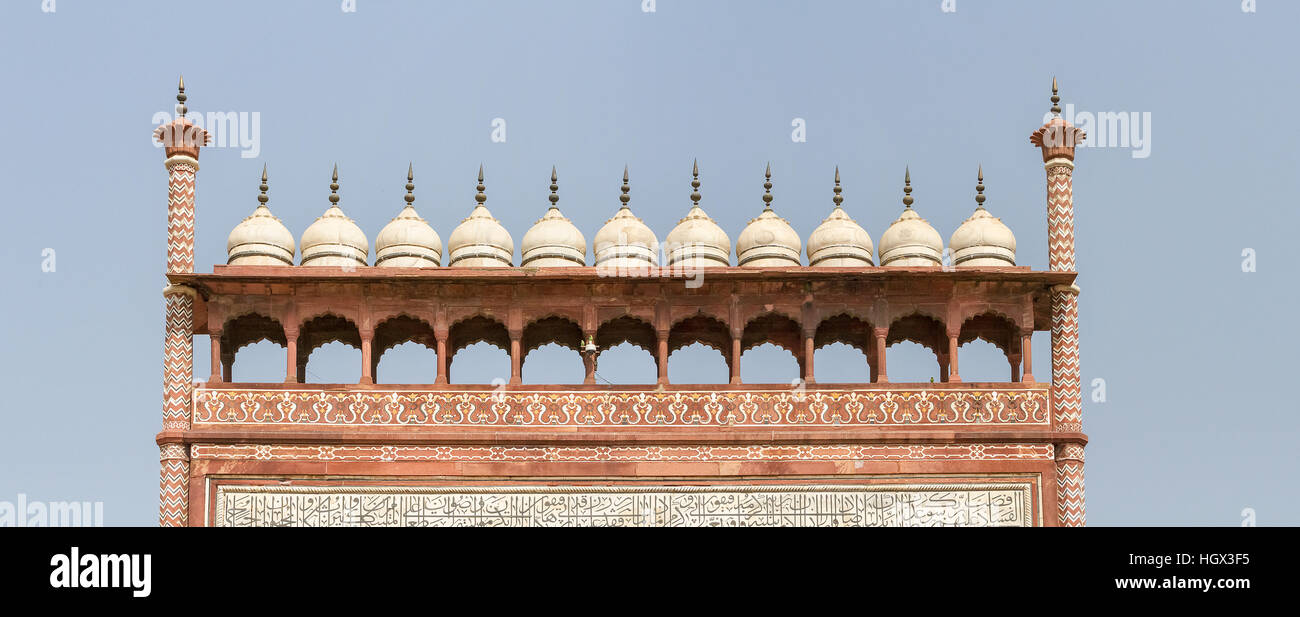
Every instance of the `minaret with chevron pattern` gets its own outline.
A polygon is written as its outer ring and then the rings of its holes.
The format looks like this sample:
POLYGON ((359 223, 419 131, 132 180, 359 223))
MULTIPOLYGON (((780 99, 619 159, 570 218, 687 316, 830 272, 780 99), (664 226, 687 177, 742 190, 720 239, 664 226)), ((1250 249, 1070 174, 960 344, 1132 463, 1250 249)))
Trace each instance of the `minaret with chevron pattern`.
MULTIPOLYGON (((1056 454, 1058 524, 1062 526, 1083 526, 1085 521, 1084 478, 1084 442, 1081 423, 1082 403, 1078 338, 1078 285, 1058 285, 1052 289, 1052 385, 1053 423, 1056 432, 1078 435, 1077 441, 1065 438, 1056 444, 1056 454)), ((1061 118, 1057 83, 1054 77, 1052 87, 1052 118, 1031 135, 1031 143, 1041 149, 1047 176, 1049 270, 1076 272, 1072 186, 1075 149, 1086 137, 1085 133, 1061 118)))
MULTIPOLYGON (((187 449, 177 436, 189 428, 193 380, 193 335, 195 290, 187 286, 169 285, 164 289, 165 319, 163 429, 159 436, 160 456, 160 526, 187 526, 189 461, 187 449)), ((191 273, 194 269, 195 184, 200 148, 209 142, 210 134, 187 119, 183 76, 178 85, 176 118, 154 130, 155 139, 164 145, 169 180, 168 203, 167 273, 191 273)))

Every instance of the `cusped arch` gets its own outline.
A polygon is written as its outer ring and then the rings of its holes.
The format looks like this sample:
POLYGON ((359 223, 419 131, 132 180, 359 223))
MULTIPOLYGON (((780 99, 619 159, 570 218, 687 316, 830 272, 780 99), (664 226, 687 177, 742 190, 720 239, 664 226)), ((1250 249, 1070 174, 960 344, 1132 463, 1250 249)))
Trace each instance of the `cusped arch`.
POLYGON ((834 343, 842 343, 854 348, 863 353, 869 355, 875 350, 872 344, 873 336, 873 325, 867 320, 847 312, 842 312, 826 318, 819 322, 814 335, 814 348, 818 349, 834 343))
POLYGON ((357 349, 361 349, 361 338, 359 329, 353 320, 338 314, 327 312, 316 315, 306 320, 300 325, 298 339, 298 352, 300 356, 309 356, 312 351, 322 345, 333 342, 339 342, 357 349))
POLYGON ((801 329, 798 321, 781 312, 775 311, 770 311, 761 314, 748 321, 743 329, 741 344, 742 353, 764 343, 771 343, 793 354, 797 357, 802 351, 801 329))
POLYGON ((500 321, 482 314, 476 314, 453 323, 449 329, 447 351, 449 356, 453 356, 462 349, 478 342, 485 342, 508 352, 510 348, 510 339, 509 332, 505 325, 500 321))
POLYGON ((582 338, 583 332, 579 324, 569 317, 559 314, 551 314, 531 321, 523 330, 522 339, 523 352, 525 356, 533 350, 550 343, 554 343, 577 352, 581 351, 583 342, 582 338))
POLYGON ((603 322, 597 329, 595 341, 597 347, 601 352, 623 343, 628 343, 653 355, 657 353, 658 338, 652 324, 638 317, 630 315, 623 315, 603 322))
POLYGON ((895 319, 890 325, 886 341, 887 346, 903 341, 909 341, 922 345, 940 357, 947 353, 947 336, 944 322, 922 311, 916 311, 895 319))
POLYGON ((681 319, 674 323, 669 332, 669 349, 670 353, 693 343, 699 343, 716 350, 723 354, 724 358, 729 357, 731 342, 731 335, 725 322, 707 313, 701 312, 681 319))
POLYGON ((282 347, 287 346, 287 339, 284 328, 278 320, 257 312, 246 312, 230 318, 223 324, 221 332, 221 347, 224 354, 234 355, 240 348, 265 340, 270 341, 282 347))
POLYGON ((989 310, 966 319, 962 324, 958 338, 959 346, 977 339, 981 339, 992 344, 1008 356, 1016 352, 1019 345, 1018 329, 1014 321, 1009 317, 996 311, 989 310))

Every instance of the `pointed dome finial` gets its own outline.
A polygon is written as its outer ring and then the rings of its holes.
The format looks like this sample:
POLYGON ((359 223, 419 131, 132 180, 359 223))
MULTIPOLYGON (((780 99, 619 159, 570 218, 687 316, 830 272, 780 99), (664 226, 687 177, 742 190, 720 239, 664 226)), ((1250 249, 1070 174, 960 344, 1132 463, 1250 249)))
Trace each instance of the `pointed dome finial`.
POLYGON ((481 163, 477 178, 478 182, 476 188, 477 192, 475 198, 477 203, 481 205, 486 202, 484 179, 484 169, 481 163))
POLYGON ((552 208, 555 208, 559 200, 558 193, 558 178, 555 166, 553 165, 551 177, 551 183, 549 187, 551 192, 549 199, 552 208))
POLYGON ((977 205, 977 209, 983 209, 983 204, 986 198, 983 192, 985 189, 983 182, 982 166, 980 164, 978 174, 978 182, 976 187, 977 191, 976 199, 977 205))
POLYGON ((773 185, 771 181, 771 177, 770 162, 767 165, 765 172, 765 181, 763 185, 765 189, 765 193, 762 198, 765 204, 765 210, 771 210, 771 204, 773 197, 771 193, 771 189, 773 185))
POLYGON ((837 209, 842 204, 843 198, 841 194, 842 190, 839 170, 838 165, 835 167, 834 186, 833 190, 834 194, 833 201, 837 209))
POLYGON ((408 163, 408 170, 407 181, 405 188, 407 192, 404 198, 405 202, 409 205, 413 203, 415 199, 413 192, 414 187, 413 180, 413 163, 408 163))
POLYGON ((625 164, 625 168, 623 176, 623 183, 621 187, 622 194, 619 198, 623 208, 627 208, 630 200, 630 188, 629 181, 628 168, 625 164))
POLYGON ((176 97, 178 104, 176 109, 179 116, 184 117, 187 112, 187 108, 185 104, 187 97, 185 93, 185 87, 183 79, 183 75, 181 74, 178 85, 178 93, 176 97))
POLYGON ((695 159, 692 172, 693 178, 691 184, 693 191, 690 196, 694 205, 698 206, 701 196, 698 190, 701 185, 699 180, 698 159, 695 159))
POLYGON ((332 181, 330 185, 331 193, 328 200, 333 204, 337 204, 340 198, 337 192, 339 188, 338 179, 337 162, 334 165, 332 176, 332 181))
POLYGON ((1059 116, 1061 109, 1059 105, 1060 99, 1056 77, 1054 75, 1052 83, 1052 94, 1051 101, 1053 104, 1051 111, 1054 115, 1059 116))
POLYGON ((912 204, 914 201, 913 197, 911 196, 912 188, 910 180, 910 166, 905 168, 905 182, 904 191, 905 195, 903 199, 903 202, 906 208, 910 209, 912 204))
POLYGON ((267 193, 269 187, 267 183, 268 180, 266 163, 265 162, 261 178, 261 182, 259 186, 260 194, 258 197, 259 204, 265 205, 269 200, 267 193))

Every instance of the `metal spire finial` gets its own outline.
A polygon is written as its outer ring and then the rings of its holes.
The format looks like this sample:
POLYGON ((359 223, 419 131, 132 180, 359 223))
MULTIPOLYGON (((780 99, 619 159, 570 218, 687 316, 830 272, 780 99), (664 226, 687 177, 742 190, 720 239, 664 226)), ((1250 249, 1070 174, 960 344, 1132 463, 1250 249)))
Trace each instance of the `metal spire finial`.
POLYGON ((1056 77, 1054 75, 1052 83, 1052 95, 1051 100, 1053 104, 1051 111, 1054 115, 1059 116, 1061 109, 1059 105, 1060 99, 1056 77))
POLYGON ((693 178, 691 184, 693 191, 690 196, 693 202, 693 205, 698 206, 701 196, 698 190, 701 184, 699 180, 698 159, 695 159, 692 172, 693 178))
POLYGON ((765 181, 764 183, 765 193, 762 198, 765 204, 765 211, 771 209, 770 205, 773 199, 771 192, 772 184, 771 180, 770 161, 767 165, 765 172, 765 181))
POLYGON ((477 203, 481 205, 485 203, 487 198, 485 194, 484 175, 483 166, 481 163, 478 175, 478 183, 476 187, 477 192, 475 198, 477 203))
POLYGON ((903 199, 903 203, 908 210, 914 201, 913 197, 911 196, 912 188, 910 180, 910 166, 905 168, 905 182, 904 191, 905 195, 903 199))
POLYGON ((980 165, 978 173, 977 194, 975 199, 977 203, 977 209, 983 209, 983 204, 986 198, 983 192, 985 189, 983 182, 982 165, 980 165))
POLYGON ((334 165, 332 176, 332 181, 330 185, 331 193, 329 200, 332 204, 336 205, 340 199, 337 193, 339 188, 338 179, 337 162, 334 165))
POLYGON ((550 186, 551 194, 548 199, 552 205, 551 207, 555 208, 559 200, 558 193, 558 178, 555 166, 553 165, 551 177, 551 182, 550 186))
POLYGON ((267 194, 269 187, 267 183, 268 180, 266 164, 264 162, 264 167, 261 178, 261 182, 259 186, 260 193, 258 199, 259 204, 264 205, 270 200, 267 194))
POLYGON ((834 194, 833 201, 837 208, 842 204, 843 198, 841 194, 842 190, 840 183, 840 175, 838 167, 836 165, 834 181, 835 183, 833 190, 834 194))
POLYGON ((404 199, 407 205, 411 205, 415 199, 413 192, 414 187, 413 180, 413 163, 408 163, 408 172, 407 181, 405 188, 407 192, 404 199))
POLYGON ((629 196, 630 189, 628 172, 628 168, 625 164, 625 168, 623 176, 623 183, 621 188, 622 194, 619 198, 622 204, 622 208, 626 208, 630 200, 630 194, 629 196))
POLYGON ((185 93, 185 87, 183 79, 183 75, 181 74, 178 85, 178 93, 176 97, 178 104, 176 109, 179 116, 184 117, 187 112, 187 108, 185 104, 187 97, 185 93))

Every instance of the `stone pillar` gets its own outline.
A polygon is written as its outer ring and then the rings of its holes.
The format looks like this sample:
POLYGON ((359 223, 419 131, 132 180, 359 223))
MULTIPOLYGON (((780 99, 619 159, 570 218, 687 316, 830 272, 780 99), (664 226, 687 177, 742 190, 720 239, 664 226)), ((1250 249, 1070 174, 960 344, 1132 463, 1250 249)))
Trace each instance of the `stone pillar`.
POLYGON ((223 381, 227 383, 233 383, 233 366, 235 358, 234 350, 229 350, 223 349, 221 355, 221 364, 223 381))
POLYGON ((189 496, 188 491, 190 462, 186 446, 182 443, 165 443, 160 446, 160 511, 159 524, 163 527, 184 527, 188 525, 188 512, 189 496))
POLYGON ((888 383, 886 359, 886 346, 888 330, 887 328, 878 327, 873 329, 876 360, 876 382, 881 383, 888 383))
POLYGON ((521 371, 522 361, 521 339, 522 335, 522 331, 509 331, 510 343, 511 377, 510 375, 509 385, 518 385, 522 383, 521 371))
POLYGON ((595 331, 586 331, 580 343, 580 354, 583 360, 585 373, 584 384, 590 385, 596 383, 596 362, 599 351, 589 353, 586 349, 586 342, 589 340, 594 340, 595 331))
POLYGON ((449 383, 449 379, 448 368, 450 363, 447 352, 448 347, 447 342, 449 332, 445 330, 440 331, 435 331, 437 363, 437 372, 434 384, 444 385, 449 383))
POLYGON ((1010 379, 1011 383, 1020 383, 1021 381, 1020 369, 1021 361, 1021 355, 1017 353, 1008 354, 1008 359, 1011 374, 1010 379))
POLYGON ((742 353, 741 342, 741 337, 733 333, 731 340, 731 349, 729 366, 730 374, 730 384, 735 385, 741 384, 740 365, 742 353))
POLYGON ((1021 338, 1021 353, 1023 365, 1023 374, 1020 381, 1024 383, 1035 383, 1035 379, 1033 375, 1032 346, 1032 341, 1033 329, 1022 330, 1020 334, 1021 338))
POLYGON ((657 383, 661 385, 669 384, 668 375, 669 343, 669 331, 661 331, 656 333, 657 341, 657 368, 658 374, 657 383))
POLYGON ((285 383, 298 383, 300 378, 297 356, 298 352, 298 332, 286 330, 285 334, 286 338, 286 372, 285 383))
POLYGON ((947 333, 948 343, 948 351, 947 355, 950 368, 946 381, 953 383, 959 383, 962 381, 959 374, 959 363, 958 359, 959 351, 959 333, 951 331, 947 333))
POLYGON ((210 347, 210 372, 209 383, 221 383, 224 377, 222 369, 223 357, 221 340, 222 336, 222 331, 218 330, 213 330, 209 332, 210 347))
POLYGON ((373 332, 363 332, 361 340, 362 370, 360 384, 375 384, 372 346, 373 338, 373 332))

